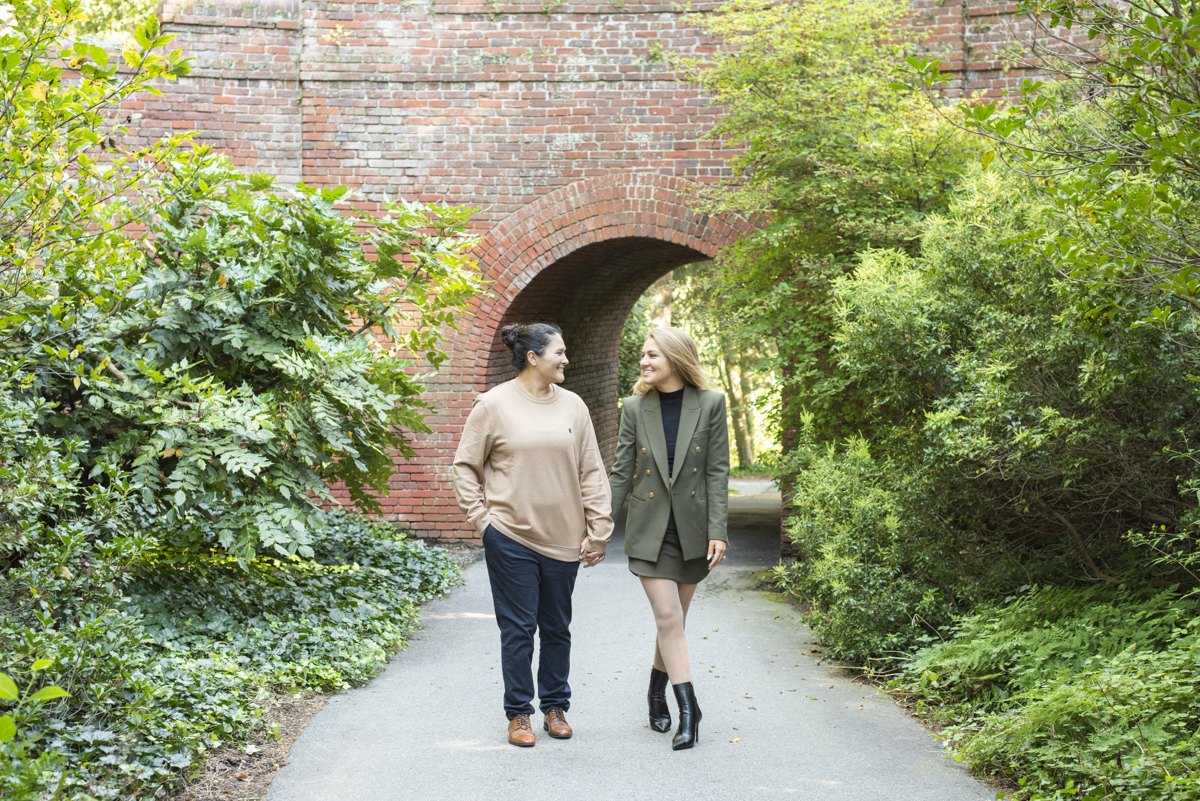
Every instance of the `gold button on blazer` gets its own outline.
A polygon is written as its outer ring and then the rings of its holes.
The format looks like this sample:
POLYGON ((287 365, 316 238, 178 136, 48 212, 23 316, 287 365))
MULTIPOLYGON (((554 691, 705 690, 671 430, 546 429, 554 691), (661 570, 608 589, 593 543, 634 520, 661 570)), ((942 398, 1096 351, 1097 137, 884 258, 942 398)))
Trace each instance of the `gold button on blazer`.
POLYGON ((632 493, 625 530, 625 552, 628 557, 656 562, 673 508, 684 560, 706 557, 709 539, 727 540, 729 451, 725 395, 721 392, 685 387, 675 450, 674 482, 667 471, 667 451, 658 392, 652 389, 646 394, 624 398, 615 463, 609 477, 614 507, 619 505, 631 489, 632 493))

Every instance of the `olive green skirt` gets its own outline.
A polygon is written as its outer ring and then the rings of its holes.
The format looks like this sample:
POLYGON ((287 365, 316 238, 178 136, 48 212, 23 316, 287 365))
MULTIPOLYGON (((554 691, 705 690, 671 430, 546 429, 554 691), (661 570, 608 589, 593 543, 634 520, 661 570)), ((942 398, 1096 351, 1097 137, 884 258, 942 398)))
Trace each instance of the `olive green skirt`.
POLYGON ((652 562, 631 557, 628 560, 630 572, 641 577, 664 578, 684 584, 698 584, 709 574, 707 557, 688 560, 684 559, 678 534, 672 517, 668 525, 656 562, 652 562))

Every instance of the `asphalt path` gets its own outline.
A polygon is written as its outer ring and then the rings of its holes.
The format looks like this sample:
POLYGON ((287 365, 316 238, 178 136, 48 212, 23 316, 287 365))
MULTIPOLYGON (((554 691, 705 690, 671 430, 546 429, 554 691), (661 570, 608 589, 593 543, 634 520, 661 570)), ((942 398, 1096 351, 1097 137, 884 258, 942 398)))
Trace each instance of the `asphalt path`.
POLYGON ((621 553, 620 530, 603 565, 581 571, 574 597, 571 722, 574 738, 553 741, 541 730, 541 713, 534 715, 537 746, 523 749, 507 744, 499 656, 499 641, 484 562, 467 569, 462 584, 447 597, 424 606, 422 631, 371 684, 342 694, 312 720, 274 782, 267 801, 311 801, 411 799, 426 801, 540 800, 815 799, 827 801, 959 801, 994 798, 996 792, 945 757, 941 743, 885 696, 821 659, 809 632, 790 605, 759 589, 755 576, 778 560, 778 496, 761 493, 732 500, 730 558, 701 585, 688 620, 696 692, 703 714, 699 743, 692 751, 672 752, 670 735, 648 729, 645 696, 655 633, 651 612, 621 553))

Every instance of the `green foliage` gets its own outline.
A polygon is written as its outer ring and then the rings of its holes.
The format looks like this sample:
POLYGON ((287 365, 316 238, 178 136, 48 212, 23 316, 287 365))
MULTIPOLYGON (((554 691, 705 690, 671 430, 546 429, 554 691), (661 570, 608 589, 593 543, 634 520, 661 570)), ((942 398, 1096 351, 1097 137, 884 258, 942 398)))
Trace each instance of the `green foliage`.
POLYGON ((1100 585, 1088 587, 1035 587, 997 607, 986 605, 955 623, 950 638, 922 650, 904 669, 899 684, 918 687, 923 698, 935 705, 961 704, 968 713, 1003 711, 1022 704, 1021 698, 1050 682, 1066 682, 1083 672, 1104 666, 1123 651, 1161 651, 1177 640, 1179 630, 1200 614, 1200 600, 1182 599, 1174 588, 1155 590, 1100 585))
MULTIPOLYGON (((797 474, 791 532, 802 558, 780 581, 813 604, 812 625, 836 655, 860 663, 921 646, 918 620, 929 625, 928 647, 914 655, 896 685, 939 721, 972 769, 1017 781, 1019 799, 1172 799, 1200 797, 1197 628, 1198 418, 1196 208, 1198 173, 1196 6, 1056 1, 1023 6, 1039 35, 1033 53, 1062 83, 1028 82, 1003 104, 969 101, 949 118, 991 142, 978 170, 962 183, 948 213, 925 218, 919 248, 898 241, 884 250, 863 249, 855 272, 831 277, 826 357, 852 398, 864 438, 821 449, 806 431, 784 467, 797 474), (1088 37, 1046 36, 1060 23, 1088 37)), ((909 58, 927 89, 943 80, 936 59, 909 58)))
MULTIPOLYGON (((916 654, 899 685, 949 729, 948 736, 974 770, 1020 781, 1019 798, 1192 798, 1198 789, 1196 603, 1163 586, 1195 587, 1196 463, 1196 323, 1188 298, 1132 281, 1100 280, 1079 273, 1069 242, 1105 249, 1106 225, 1134 231, 1144 218, 1123 223, 1120 205, 1095 206, 1094 219, 1064 213, 1063 197, 993 166, 967 178, 948 214, 928 219, 918 258, 895 250, 867 252, 853 275, 835 279, 834 354, 846 378, 862 391, 875 457, 868 463, 848 452, 799 450, 792 463, 808 472, 797 483, 803 493, 820 476, 823 486, 851 485, 865 509, 890 509, 905 524, 909 551, 956 561, 959 603, 933 624, 944 641, 916 654), (915 484, 921 505, 899 502, 915 484), (1025 584, 1044 588, 1000 602, 1025 584)), ((879 513, 858 517, 855 534, 875 548, 830 547, 818 538, 855 514, 847 505, 816 509, 798 494, 801 517, 792 528, 807 561, 785 577, 812 600, 837 654, 884 649, 898 639, 908 651, 921 644, 900 615, 873 632, 838 594, 858 575, 888 574, 893 551, 877 537, 879 513)), ((942 592, 937 576, 913 558, 897 572, 896 586, 942 592)), ((907 609, 890 585, 864 583, 856 603, 907 609)), ((1046 169, 1076 170, 1061 152, 1037 162, 1046 169)), ((1049 137, 1055 129, 1048 120, 1036 133, 1049 137)))
POLYGON ((644 293, 634 304, 623 326, 618 356, 618 396, 624 397, 631 393, 633 385, 641 378, 640 358, 647 334, 653 326, 649 316, 650 300, 644 293))
POLYGON ((121 593, 129 568, 153 543, 152 539, 132 526, 126 513, 128 484, 121 479, 79 493, 78 441, 52 439, 39 432, 40 424, 52 411, 44 401, 20 396, 13 387, 18 373, 10 367, 0 383, 0 531, 0 597, 5 602, 0 617, 0 669, 30 685, 60 685, 71 697, 49 705, 16 709, 12 714, 19 737, 0 747, 10 767, 0 772, 0 786, 8 798, 35 798, 55 787, 65 798, 81 790, 87 779, 68 774, 73 760, 94 762, 95 767, 88 774, 120 787, 135 774, 166 776, 171 751, 146 751, 143 743, 120 741, 101 724, 108 720, 142 720, 153 707, 157 691, 153 678, 146 673, 145 633, 125 608, 121 593))
POLYGON ((18 735, 0 743, 0 794, 13 799, 88 796, 123 797, 172 782, 208 750, 246 736, 258 725, 258 701, 265 688, 330 689, 364 681, 402 644, 416 622, 415 604, 446 589, 458 574, 444 552, 402 539, 390 528, 337 513, 316 515, 323 526, 313 540, 314 562, 256 559, 241 571, 229 556, 163 549, 130 519, 127 474, 80 491, 79 442, 46 437, 44 418, 55 412, 42 400, 17 391, 16 382, 29 378, 10 366, 0 387, 0 509, 0 670, 19 681, 36 702, 14 706, 0 697, 0 736, 9 717, 18 735), (60 700, 36 695, 56 685, 71 696, 60 700))
POLYGON ((64 82, 50 52, 83 15, 73 0, 18 6, 22 25, 0 36, 6 153, 0 164, 3 248, 0 252, 0 357, 20 360, 31 378, 18 391, 53 403, 58 413, 41 418, 48 435, 87 444, 76 452, 85 485, 108 483, 119 472, 134 483, 143 516, 169 524, 175 544, 219 545, 245 561, 262 549, 308 556, 314 504, 329 499, 328 484, 342 483, 360 510, 375 509, 374 492, 386 492, 394 452, 409 453, 406 431, 426 431, 416 358, 435 370, 444 358, 439 345, 481 283, 467 253, 474 241, 463 234, 472 211, 402 202, 387 205, 378 218, 338 212, 347 190, 298 188, 295 194, 272 193, 268 176, 242 176, 203 148, 182 152, 183 137, 173 137, 135 153, 109 146, 127 132, 107 122, 106 110, 141 91, 157 92, 149 81, 187 74, 187 61, 150 52, 168 43, 152 17, 136 31, 120 71, 101 48, 78 45, 63 55, 84 77, 78 85, 64 82), (140 243, 124 230, 133 221, 148 228, 140 243))
POLYGON ((419 541, 387 539, 389 526, 374 528, 342 513, 320 515, 324 526, 314 542, 313 562, 291 562, 266 558, 257 559, 243 571, 231 557, 162 552, 144 561, 129 588, 132 608, 140 614, 147 633, 169 654, 201 660, 217 655, 266 675, 271 685, 329 690, 370 679, 388 655, 402 646, 417 620, 415 603, 448 590, 459 573, 442 551, 431 549, 419 541))
MULTIPOLYGON (((185 76, 191 68, 178 49, 166 55, 156 53, 174 38, 160 33, 157 19, 149 18, 125 46, 120 58, 111 58, 104 48, 80 41, 61 51, 85 13, 77 0, 19 0, 11 5, 14 24, 0 28, 0 214, 0 300, 6 305, 25 296, 54 290, 56 282, 44 272, 61 264, 83 283, 97 274, 106 276, 133 260, 135 244, 120 232, 125 223, 142 219, 154 202, 153 196, 142 202, 130 193, 143 187, 192 134, 178 134, 136 151, 119 146, 129 131, 119 115, 105 113, 142 92, 158 93, 152 82, 185 76), (64 67, 79 71, 79 80, 71 80, 64 67)), ((13 322, 0 317, 0 343, 13 322)))
POLYGON ((731 160, 737 187, 715 187, 707 199, 710 212, 730 211, 754 217, 761 226, 722 253, 709 292, 721 309, 723 327, 749 344, 772 338, 777 345, 779 389, 787 398, 779 425, 786 439, 802 406, 816 414, 819 437, 845 435, 864 428, 859 408, 867 399, 840 373, 827 348, 833 325, 827 301, 829 280, 852 269, 865 249, 884 247, 915 251, 923 218, 945 208, 974 145, 925 104, 919 92, 895 86, 891 72, 912 46, 904 26, 908 4, 887 0, 823 3, 768 3, 761 0, 733 0, 697 22, 728 45, 704 61, 675 58, 672 62, 709 94, 724 113, 712 133, 740 150, 731 160))
POLYGON ((426 431, 420 389, 401 350, 422 353, 435 368, 444 356, 437 350, 445 328, 479 286, 466 271, 462 231, 470 212, 399 203, 365 235, 355 232, 355 220, 334 210, 343 191, 303 189, 296 198, 255 191, 214 164, 180 182, 161 221, 152 229, 154 256, 108 318, 96 326, 76 361, 83 386, 47 380, 40 391, 76 408, 69 426, 91 434, 96 462, 114 462, 131 468, 143 501, 166 519, 247 559, 258 548, 308 555, 309 499, 328 498, 327 484, 342 483, 359 509, 375 508, 369 489, 385 493, 395 452, 411 453, 405 431, 426 431), (186 189, 204 185, 204 198, 187 195, 186 189), (376 262, 364 258, 367 245, 381 254, 376 262), (376 342, 373 329, 400 345, 376 342))
MULTIPOLYGON (((1080 287, 1062 278, 1053 264, 1025 246, 1033 237, 1050 236, 1045 209, 1025 191, 1006 187, 1004 177, 981 174, 963 191, 953 215, 930 222, 921 263, 886 254, 869 254, 857 275, 839 282, 837 353, 846 372, 875 399, 871 412, 884 433, 889 453, 945 472, 958 484, 970 483, 987 494, 978 514, 991 529, 1010 536, 1071 543, 1085 576, 1104 577, 1102 562, 1128 550, 1121 538, 1126 530, 1180 525, 1180 513, 1195 503, 1177 482, 1184 466, 1170 458, 1171 453, 1192 451, 1197 411, 1194 388, 1186 378, 1195 361, 1185 343, 1192 335, 1192 323, 1179 316, 1167 330, 1083 320, 1078 303, 1080 287)), ((1101 289, 1089 293, 1102 301, 1101 289)))
MULTIPOLYGON (((743 183, 712 195, 717 208, 774 215, 769 241, 779 236, 795 240, 809 255, 844 259, 872 244, 915 244, 923 214, 945 206, 947 192, 955 182, 962 162, 938 154, 962 145, 963 139, 924 106, 921 94, 895 86, 890 73, 910 45, 902 23, 908 6, 892 0, 822 3, 768 3, 757 0, 729 0, 714 14, 705 14, 698 22, 730 46, 701 61, 675 57, 672 62, 714 96, 714 102, 726 111, 711 133, 746 148, 730 162, 743 183)), ((774 283, 769 275, 754 275, 766 284, 774 283)))
POLYGON ((83 11, 73 0, 17 3, 15 24, 0 29, 0 525, 0 796, 9 799, 155 797, 209 750, 254 732, 267 691, 333 689, 364 681, 402 644, 416 623, 416 603, 447 588, 458 572, 443 552, 406 540, 385 526, 317 509, 329 482, 341 482, 363 508, 387 485, 394 449, 405 452, 407 431, 424 430, 419 363, 437 369, 448 327, 479 285, 463 233, 471 211, 402 203, 388 205, 377 219, 339 213, 344 189, 273 193, 269 177, 240 175, 202 148, 184 150, 187 134, 129 151, 117 108, 162 80, 187 74, 186 60, 153 52, 168 43, 152 17, 136 29, 119 65, 100 47, 72 43, 83 11))
POLYGON ((1197 649, 1197 601, 1180 599, 1174 590, 1150 591, 1102 586, 1085 589, 1037 588, 1001 607, 983 609, 962 620, 951 639, 920 652, 892 687, 920 699, 919 706, 951 726, 946 736, 975 771, 1021 778, 1020 798, 1068 797, 1102 799, 1130 798, 1169 799, 1191 797, 1200 782, 1200 754, 1193 740, 1200 722, 1200 653, 1197 649))
MULTIPOLYGON (((89 570, 111 570, 111 561, 73 562, 65 543, 51 538, 37 553, 45 562, 60 562, 61 587, 29 586, 25 594, 41 601, 0 617, 0 668, 35 678, 27 663, 36 659, 38 684, 54 681, 72 696, 64 702, 13 712, 20 737, 0 747, 9 764, 0 770, 0 787, 8 798, 73 797, 82 792, 97 797, 126 797, 174 783, 184 770, 222 743, 239 742, 260 726, 260 703, 267 689, 331 690, 367 681, 404 642, 417 623, 415 604, 447 589, 459 573, 443 551, 398 538, 387 528, 338 513, 318 516, 326 524, 315 540, 316 562, 259 558, 240 569, 232 557, 147 548, 145 556, 115 579, 125 590, 89 583, 89 570)), ((19 598, 33 571, 6 571, 3 598, 19 598)))
POLYGON ((78 455, 89 480, 101 480, 110 465, 130 472, 143 507, 203 546, 216 543, 245 560, 260 548, 308 556, 313 501, 330 498, 326 485, 341 482, 361 510, 375 508, 369 489, 385 493, 395 451, 410 453, 405 430, 425 431, 420 388, 400 350, 417 351, 435 368, 442 358, 437 347, 452 316, 479 287, 468 271, 461 232, 470 212, 397 203, 364 234, 334 208, 343 190, 301 191, 293 198, 253 189, 267 182, 231 173, 219 159, 189 164, 172 161, 171 201, 151 227, 148 250, 127 276, 81 275, 69 264, 46 275, 58 282, 55 295, 23 296, 14 306, 6 352, 21 356, 34 378, 27 391, 51 400, 64 412, 49 419, 55 436, 74 436, 91 446, 78 455), (364 257, 367 246, 381 254, 375 262, 364 257), (389 338, 376 342, 374 329, 389 338))
MULTIPOLYGON (((1072 225, 1045 249, 1076 281, 1117 289, 1086 309, 1092 314, 1132 319, 1144 324, 1160 324, 1169 314, 1200 311, 1200 284, 1194 274, 1200 262, 1193 236, 1197 226, 1197 187, 1200 183, 1200 90, 1194 79, 1200 60, 1195 44, 1200 12, 1194 3, 1157 4, 1054 0, 1020 5, 1039 34, 1060 26, 1087 36, 1071 39, 1055 36, 1052 47, 1034 37, 1034 51, 1045 60, 1044 72, 1059 83, 1027 80, 1005 103, 959 104, 959 124, 992 140, 1003 160, 1036 179, 1050 208, 1072 225), (1166 305, 1149 307, 1126 300, 1129 292, 1160 298, 1166 305)), ((933 88, 946 81, 934 62, 911 59, 920 83, 933 88)))
MULTIPOLYGON (((14 680, 6 674, 0 673, 0 701, 10 701, 16 704, 12 711, 19 716, 24 709, 37 706, 52 700, 70 696, 63 688, 52 685, 45 686, 36 691, 22 693, 14 680)), ((16 724, 11 715, 0 716, 0 744, 6 743, 14 739, 18 732, 16 724)), ((29 669, 32 675, 52 664, 50 660, 40 660, 31 664, 29 669)))
POLYGON ((1130 548, 1126 533, 1177 527, 1196 502, 1172 453, 1192 451, 1196 416, 1189 349, 1177 344, 1190 333, 1181 317, 1168 337, 1158 328, 1080 322, 1076 284, 1066 280, 1039 253, 1024 246, 1048 216, 1035 198, 997 176, 983 172, 966 183, 950 216, 930 220, 920 261, 894 251, 870 251, 854 275, 836 281, 835 353, 846 375, 873 401, 862 410, 876 435, 873 447, 854 439, 844 447, 816 447, 810 434, 788 458, 797 474, 790 531, 802 558, 785 578, 790 587, 813 603, 816 629, 838 656, 855 662, 918 646, 920 625, 939 631, 973 603, 1013 591, 1022 584, 1106 580, 1117 574, 1178 581, 1182 574, 1130 548))
MULTIPOLYGON (((27 796, 36 785, 40 776, 57 768, 59 763, 55 755, 46 753, 33 760, 29 759, 24 740, 12 742, 19 732, 12 715, 2 715, 0 719, 0 747, 6 747, 13 758, 9 790, 27 796)), ((0 702, 12 702, 17 705, 10 711, 19 718, 28 720, 36 715, 36 710, 47 701, 68 696, 66 691, 56 686, 46 686, 35 692, 21 692, 16 682, 6 674, 0 672, 0 702)), ((52 663, 48 660, 40 660, 29 666, 29 671, 32 676, 52 663)))
MULTIPOLYGON (((936 485, 927 475, 905 471, 894 463, 873 457, 867 441, 854 437, 841 448, 815 442, 813 416, 805 414, 795 455, 809 462, 796 476, 787 531, 799 554, 793 566, 776 570, 780 586, 811 605, 806 620, 835 658, 870 670, 887 670, 890 662, 935 639, 940 630, 982 593, 978 585, 998 556, 987 542, 949 525, 944 500, 933 495, 936 485)), ((964 492, 962 503, 972 499, 964 492)))
POLYGON ((88 17, 80 25, 80 29, 83 33, 96 35, 103 38, 114 38, 132 32, 139 22, 156 13, 159 4, 154 0, 90 0, 84 7, 88 17))

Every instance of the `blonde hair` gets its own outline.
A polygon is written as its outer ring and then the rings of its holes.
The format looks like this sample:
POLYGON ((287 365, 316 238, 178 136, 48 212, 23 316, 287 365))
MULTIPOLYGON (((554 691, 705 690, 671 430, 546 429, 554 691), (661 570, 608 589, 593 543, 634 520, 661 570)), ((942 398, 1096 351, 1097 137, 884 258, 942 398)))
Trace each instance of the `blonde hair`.
MULTIPOLYGON (((647 333, 647 339, 652 339, 661 351, 671 368, 672 373, 686 385, 703 390, 711 390, 713 387, 703 372, 697 347, 691 337, 685 331, 671 327, 655 327, 647 333)), ((632 390, 634 395, 644 395, 652 388, 644 382, 644 378, 639 377, 632 390)))

